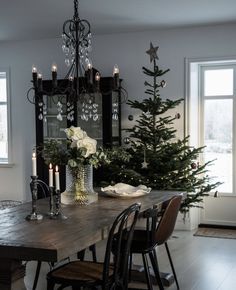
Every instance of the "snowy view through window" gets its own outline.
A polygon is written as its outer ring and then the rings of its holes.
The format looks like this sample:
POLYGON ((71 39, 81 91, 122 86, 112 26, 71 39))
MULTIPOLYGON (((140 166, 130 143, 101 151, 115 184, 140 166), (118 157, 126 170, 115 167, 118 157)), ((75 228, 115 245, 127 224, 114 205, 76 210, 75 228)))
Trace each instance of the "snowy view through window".
POLYGON ((225 182, 218 188, 218 191, 226 193, 232 193, 233 189, 232 177, 233 171, 233 155, 232 151, 233 147, 233 69, 221 69, 217 70, 205 70, 204 89, 204 94, 205 98, 204 107, 204 143, 207 147, 204 156, 205 161, 214 160, 214 165, 209 166, 209 175, 214 176, 217 181, 225 182))
POLYGON ((7 83, 6 72, 1 72, 0 70, 0 162, 5 164, 8 160, 8 135, 7 128, 8 130, 7 117, 7 83))

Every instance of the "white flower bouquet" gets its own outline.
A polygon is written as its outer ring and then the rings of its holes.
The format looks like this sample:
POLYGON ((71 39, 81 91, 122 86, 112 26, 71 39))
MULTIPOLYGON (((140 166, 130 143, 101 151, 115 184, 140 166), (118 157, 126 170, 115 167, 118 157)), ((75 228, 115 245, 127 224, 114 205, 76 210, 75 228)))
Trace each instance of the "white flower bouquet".
POLYGON ((51 163, 61 165, 68 165, 71 170, 76 170, 79 166, 88 164, 92 165, 96 168, 100 165, 106 163, 110 163, 105 153, 102 148, 97 149, 97 141, 89 137, 85 131, 84 131, 79 127, 70 126, 72 127, 65 129, 67 140, 66 145, 64 141, 54 140, 50 140, 44 143, 43 152, 43 156, 47 164, 51 163))

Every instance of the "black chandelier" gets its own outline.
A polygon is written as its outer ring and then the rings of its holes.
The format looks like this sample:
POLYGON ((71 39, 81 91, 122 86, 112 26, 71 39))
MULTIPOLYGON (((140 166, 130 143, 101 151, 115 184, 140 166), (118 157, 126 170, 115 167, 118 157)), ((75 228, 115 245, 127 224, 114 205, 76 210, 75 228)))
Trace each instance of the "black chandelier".
POLYGON ((63 80, 59 83, 57 79, 57 65, 53 64, 51 69, 52 77, 52 87, 50 91, 46 90, 43 86, 42 72, 41 74, 34 65, 32 68, 33 87, 28 90, 27 97, 29 102, 38 106, 39 110, 38 119, 46 121, 47 108, 43 98, 44 95, 50 96, 54 102, 54 96, 57 95, 56 101, 58 112, 57 119, 62 121, 62 109, 63 105, 66 105, 66 114, 68 120, 72 122, 74 121, 75 109, 75 104, 80 101, 82 108, 82 113, 81 118, 86 121, 90 119, 97 120, 98 116, 97 111, 98 105, 95 101, 95 96, 100 94, 109 94, 113 91, 118 91, 124 101, 127 99, 127 92, 121 85, 119 77, 119 69, 117 65, 114 66, 113 75, 113 80, 112 89, 108 92, 101 91, 100 86, 100 79, 101 77, 100 72, 93 68, 89 55, 92 49, 91 42, 91 36, 90 23, 84 19, 80 19, 78 11, 78 0, 74 0, 74 14, 73 19, 70 19, 64 22, 63 27, 62 42, 63 40, 62 49, 65 55, 65 65, 69 68, 67 73, 63 80), (34 92, 34 97, 30 96, 32 91, 34 92), (66 104, 63 95, 66 95, 66 104))

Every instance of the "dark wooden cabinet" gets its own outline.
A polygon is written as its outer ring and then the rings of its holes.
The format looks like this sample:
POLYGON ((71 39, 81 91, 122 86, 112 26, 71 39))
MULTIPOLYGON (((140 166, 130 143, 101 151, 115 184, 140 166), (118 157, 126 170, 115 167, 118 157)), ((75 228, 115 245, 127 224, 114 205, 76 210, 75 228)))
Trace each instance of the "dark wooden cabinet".
MULTIPOLYGON (((67 119, 67 108, 68 98, 66 94, 59 94, 49 95, 45 94, 41 96, 43 101, 39 106, 38 101, 35 107, 36 135, 36 144, 38 148, 43 145, 44 141, 51 139, 66 140, 66 136, 64 129, 72 125, 81 127, 92 138, 96 139, 98 146, 109 147, 121 145, 121 119, 120 96, 120 90, 112 91, 113 81, 114 81, 112 77, 105 77, 100 79, 100 93, 96 93, 93 95, 94 99, 94 103, 90 104, 83 104, 83 102, 79 101, 73 104, 74 116, 74 120, 67 119), (98 104, 97 109, 93 108, 93 104, 98 104), (57 103, 61 102, 61 110, 57 103), (95 110, 96 114, 93 113, 95 110)), ((37 164, 37 172, 40 179, 48 183, 48 169, 44 162, 39 149, 38 153, 37 164)), ((43 91, 48 92, 52 91, 52 81, 48 80, 43 80, 43 91)), ((64 190, 65 186, 65 173, 65 169, 61 168, 61 189, 64 190)), ((64 80, 58 80, 58 87, 63 88, 64 80)))

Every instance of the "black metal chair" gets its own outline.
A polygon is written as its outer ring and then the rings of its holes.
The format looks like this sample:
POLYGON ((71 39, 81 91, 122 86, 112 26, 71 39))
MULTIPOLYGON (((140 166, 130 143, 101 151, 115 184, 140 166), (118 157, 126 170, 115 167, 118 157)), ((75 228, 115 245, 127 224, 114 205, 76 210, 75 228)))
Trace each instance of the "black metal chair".
POLYGON ((148 262, 148 256, 149 256, 155 275, 160 290, 164 290, 164 288, 161 280, 156 252, 156 248, 164 243, 177 287, 179 290, 179 285, 173 263, 171 257, 167 242, 173 232, 177 217, 181 202, 182 196, 180 195, 174 197, 166 204, 160 219, 159 224, 158 222, 159 212, 157 208, 153 208, 148 210, 144 213, 144 218, 147 218, 146 225, 146 229, 138 229, 134 231, 133 240, 131 246, 130 253, 130 265, 132 265, 132 254, 141 254, 142 256, 145 273, 148 289, 152 290, 153 288, 151 280, 148 262))
MULTIPOLYGON (((35 275, 35 276, 33 284, 32 290, 36 290, 40 273, 41 267, 43 262, 39 261, 38 260, 35 275)), ((95 263, 97 261, 96 252, 96 245, 94 244, 89 247, 90 252, 91 251, 92 255, 92 259, 95 263)), ((85 254, 86 249, 83 250, 77 253, 77 257, 82 261, 84 260, 85 254)), ((48 263, 49 265, 51 271, 54 268, 55 264, 50 262, 48 263)), ((64 260, 70 261, 70 259, 69 257, 64 260)))
POLYGON ((97 289, 96 287, 100 286, 104 290, 126 290, 128 286, 128 261, 134 229, 138 216, 140 208, 140 204, 135 203, 118 215, 113 224, 110 230, 108 237, 104 261, 103 263, 84 261, 73 261, 55 269, 48 273, 47 278, 48 282, 47 286, 47 290, 53 290, 56 284, 62 285, 57 289, 63 289, 71 285, 73 290, 83 287, 90 289, 97 289), (112 255, 111 250, 114 243, 114 239, 116 239, 116 250, 112 260, 112 255), (125 234, 126 236, 126 244, 122 248, 122 241, 125 234), (127 222, 129 227, 127 229, 127 222))

